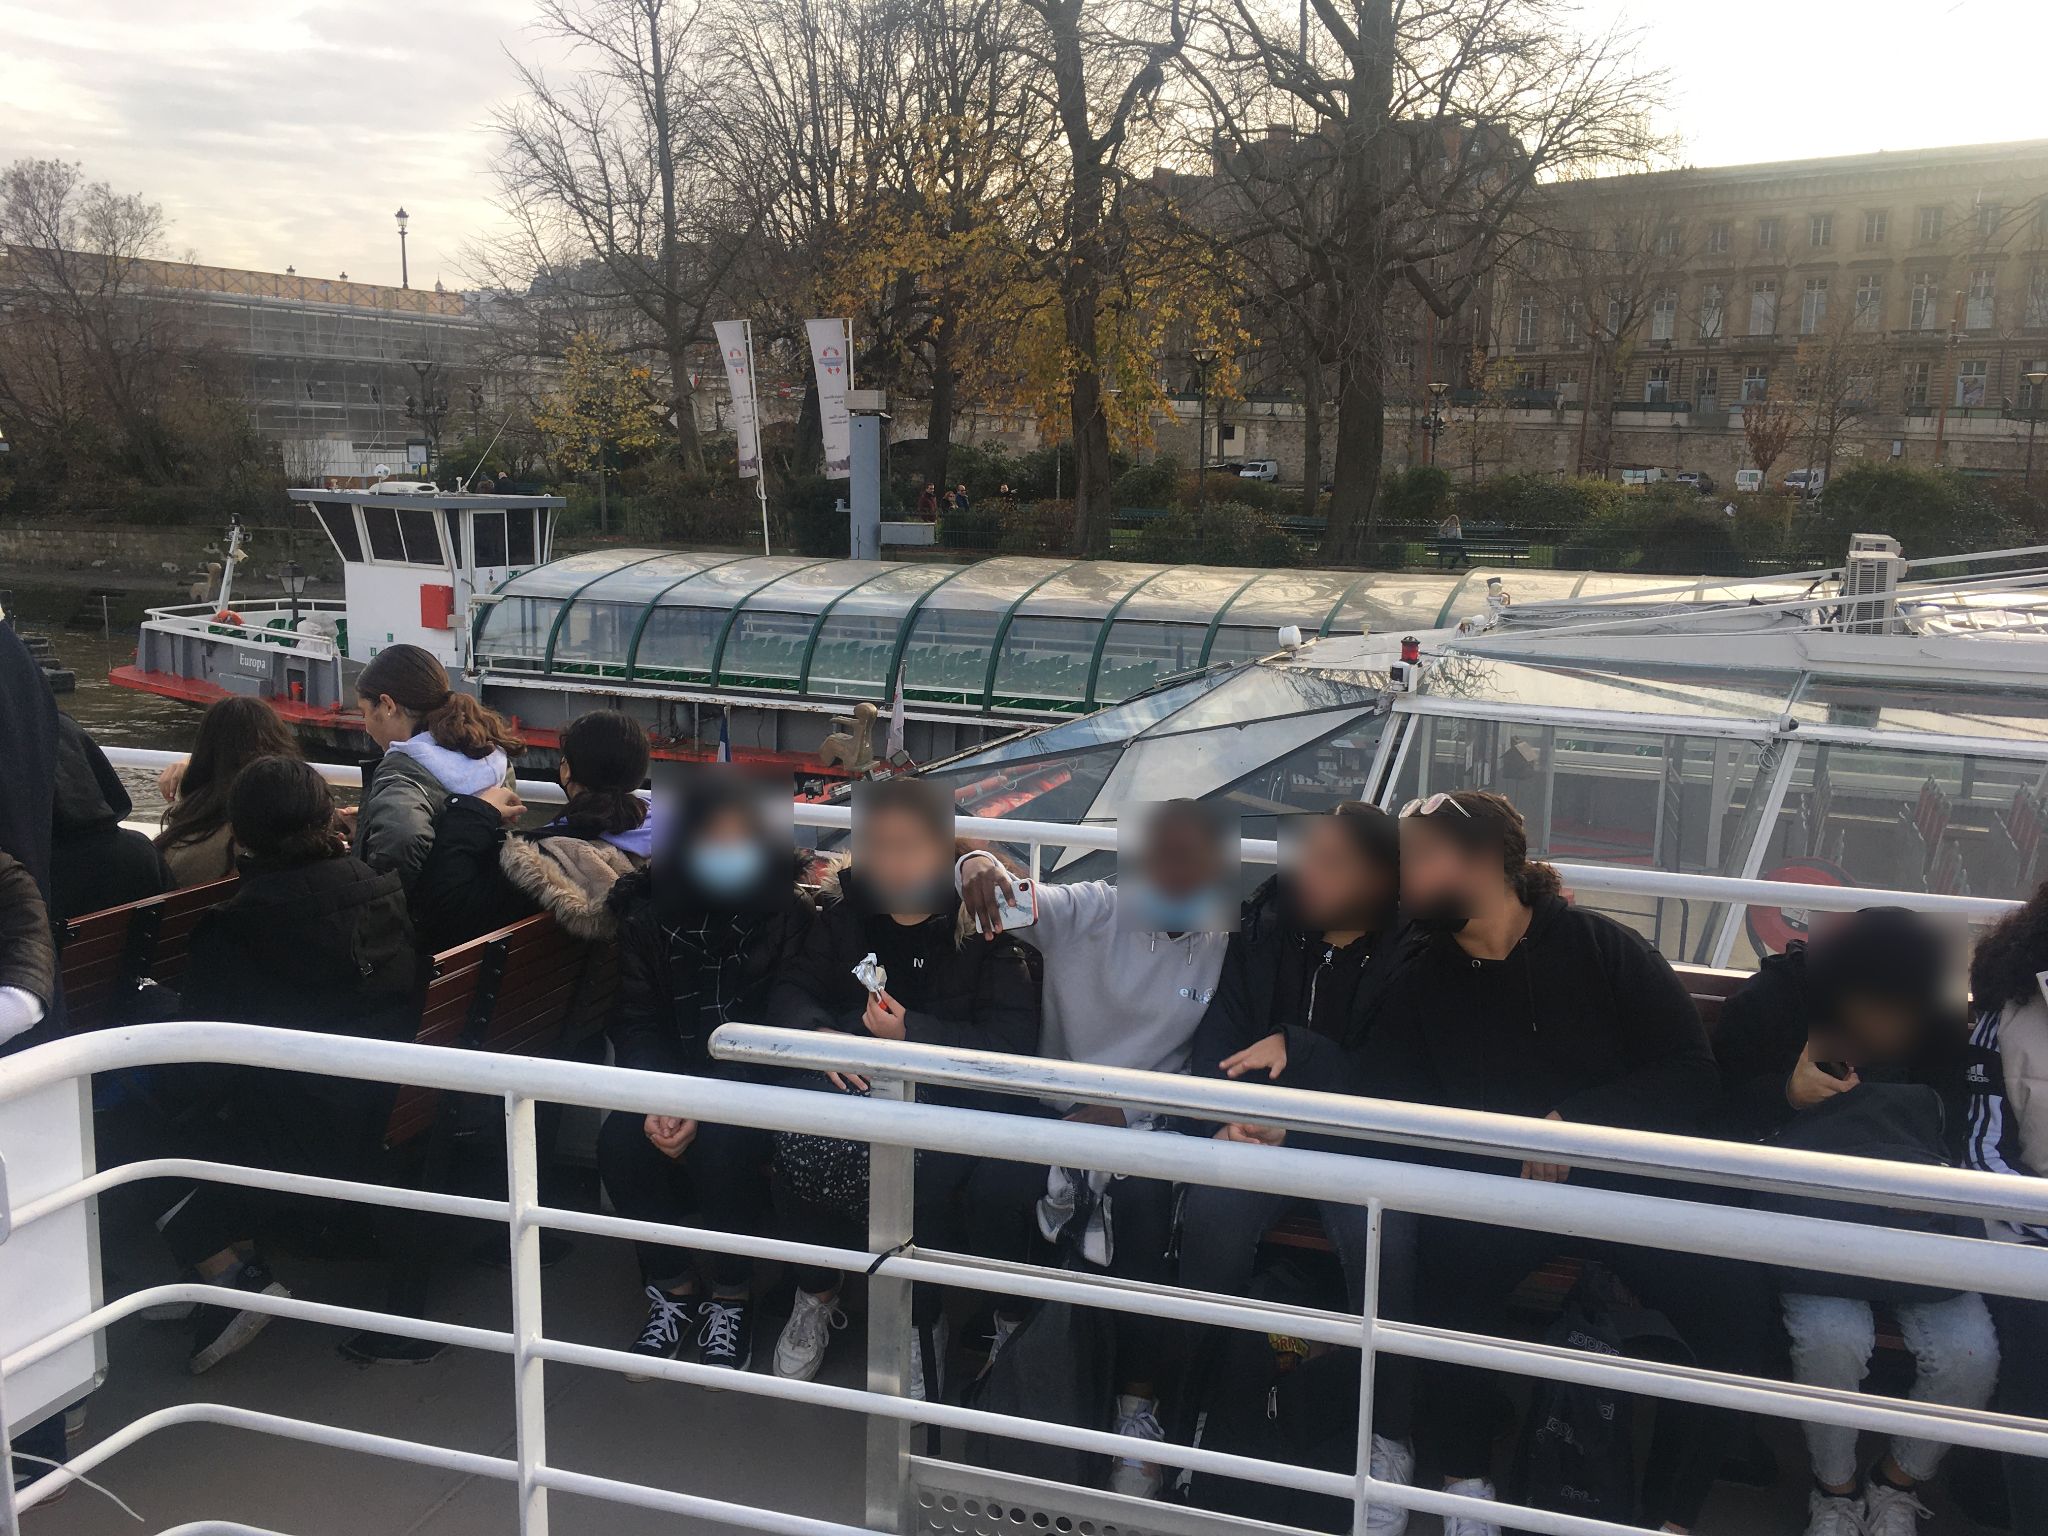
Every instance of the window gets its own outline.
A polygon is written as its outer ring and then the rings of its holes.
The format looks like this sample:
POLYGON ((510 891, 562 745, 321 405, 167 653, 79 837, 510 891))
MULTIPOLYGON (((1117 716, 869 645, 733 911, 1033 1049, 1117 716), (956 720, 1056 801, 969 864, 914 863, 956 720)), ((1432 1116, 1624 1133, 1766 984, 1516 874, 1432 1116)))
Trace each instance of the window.
POLYGON ((1667 364, 1651 365, 1647 371, 1644 392, 1645 403, 1658 404, 1669 403, 1671 396, 1671 383, 1672 367, 1667 364))
POLYGON ((444 564, 438 525, 431 509, 407 507, 399 509, 398 519, 406 551, 405 557, 408 563, 431 565, 444 564))
POLYGON ((1679 300, 1676 290, 1666 290, 1655 297, 1652 306, 1650 339, 1654 342, 1675 340, 1679 300))
POLYGON ((1710 254, 1724 254, 1729 251, 1731 243, 1731 224, 1727 221, 1713 221, 1707 227, 1704 245, 1705 251, 1710 254))
POLYGON ((1904 403, 1907 407, 1926 407, 1930 402, 1931 363, 1924 361, 1916 361, 1905 364, 1902 371, 1904 403))
POLYGON ((360 563, 363 559, 362 547, 352 507, 346 503, 317 503, 316 511, 322 524, 345 562, 360 563))
POLYGON ((1882 329, 1883 288, 1882 277, 1878 274, 1863 274, 1858 279, 1853 322, 1858 330, 1875 331, 1882 329))
POLYGON ((1576 402, 1580 397, 1580 377, 1576 368, 1559 371, 1556 377, 1559 397, 1561 402, 1576 402))
POLYGON ((2048 266, 2037 266, 2030 273, 2024 312, 2023 325, 2033 328, 2048 327, 2048 266))
POLYGON ((1563 306, 1560 324, 1560 342, 1562 346, 1575 348, 1582 345, 1584 324, 1583 307, 1580 301, 1574 297, 1563 306))
POLYGON ((1538 375, 1534 369, 1523 369, 1518 371, 1517 378, 1517 389, 1526 392, 1535 390, 1538 386, 1538 375))
POLYGON ((1613 292, 1608 295, 1606 314, 1606 337, 1610 340, 1620 339, 1623 328, 1627 309, 1623 296, 1617 292, 1613 292))
POLYGON ((1719 340, 1724 332, 1724 290, 1720 284, 1709 284, 1702 290, 1698 320, 1699 338, 1703 341, 1719 340))
POLYGON ((1972 330, 1988 330, 1993 327, 1995 271, 1988 267, 1979 267, 1972 272, 1965 312, 1965 328, 1972 330))
POLYGON ((1833 215, 1829 213, 1818 213, 1809 216, 1809 246, 1820 250, 1831 247, 1833 235, 1833 215))
POLYGON ((1980 202, 1976 210, 1976 233, 1980 241, 1988 242, 1995 238, 2003 221, 2003 206, 1996 202, 1980 202))
POLYGON ((1938 206, 1919 208, 1919 240, 1923 243, 1936 243, 1942 238, 1944 231, 1944 209, 1938 206))
POLYGON ((1825 319, 1827 308, 1828 278, 1818 276, 1805 279, 1800 312, 1800 335, 1811 335, 1820 329, 1825 319))
POLYGON ((1674 222, 1661 224, 1655 235, 1655 249, 1657 254, 1663 256, 1673 256, 1678 254, 1681 246, 1682 230, 1680 225, 1674 222))
POLYGON ((1769 387, 1769 372, 1767 366, 1753 364, 1745 367, 1741 398, 1744 402, 1761 401, 1767 396, 1769 387))
POLYGON ((514 568, 536 564, 540 557, 535 520, 540 515, 532 509, 509 509, 505 514, 507 538, 507 560, 514 568))
POLYGON ((1756 249, 1765 252, 1776 252, 1780 247, 1781 222, 1776 216, 1758 219, 1756 230, 1756 249))
POLYGON ((1875 387, 1875 377, 1868 372, 1851 372, 1844 376, 1843 402, 1868 408, 1874 399, 1875 387))
POLYGON ((1776 278, 1758 278, 1753 280, 1750 313, 1749 333, 1753 336, 1769 336, 1775 334, 1777 318, 1778 284, 1776 278))
POLYGON ((1517 343, 1523 346, 1533 346, 1539 341, 1539 314, 1538 301, 1533 297, 1525 297, 1520 304, 1517 343))
POLYGON ((403 539, 400 533, 396 508, 382 506, 365 506, 363 510, 364 520, 368 533, 371 559, 403 563, 406 558, 403 539))
POLYGON ((1875 246, 1885 244, 1888 237, 1888 214, 1885 210, 1865 211, 1863 216, 1862 243, 1866 246, 1875 246))
POLYGON ((505 514, 501 512, 477 512, 472 517, 472 538, 475 566, 482 568, 502 567, 508 564, 505 514))
POLYGON ((1962 408, 1980 407, 1984 404, 1988 380, 1988 360, 1968 359, 1960 362, 1957 369, 1954 404, 1962 408))
POLYGON ((1940 327, 1940 301, 1937 275, 1930 271, 1922 271, 1914 274, 1910 301, 1909 328, 1913 330, 1934 330, 1940 327))
POLYGON ((1718 409, 1719 395, 1718 366, 1710 365, 1695 369, 1695 391, 1700 409, 1705 411, 1718 409))
POLYGON ((2030 412, 2039 410, 2048 404, 2048 381, 2038 386, 2029 381, 2027 375, 2038 372, 2048 373, 2048 358, 2036 358, 2023 363, 2020 370, 2019 389, 2019 401, 2021 408, 2030 412))

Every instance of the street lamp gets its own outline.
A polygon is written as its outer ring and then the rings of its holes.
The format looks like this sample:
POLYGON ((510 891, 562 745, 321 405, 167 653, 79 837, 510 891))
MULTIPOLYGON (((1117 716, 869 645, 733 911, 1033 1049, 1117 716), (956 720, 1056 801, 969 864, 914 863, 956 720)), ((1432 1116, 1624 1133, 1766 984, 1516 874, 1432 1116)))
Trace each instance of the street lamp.
POLYGON ((1218 354, 1214 346, 1198 345, 1190 349, 1190 358, 1194 368, 1194 381, 1198 403, 1198 520, 1206 517, 1206 407, 1208 371, 1215 361, 1218 354))
POLYGON ((302 566, 297 561, 288 561, 279 572, 279 578, 291 600, 291 632, 297 634, 300 615, 300 602, 307 584, 307 576, 302 566))
POLYGON ((409 288, 409 272, 407 252, 407 236, 409 215, 402 205, 397 211, 395 216, 401 249, 401 288, 409 288))
POLYGON ((2024 481, 2024 488, 2028 494, 2032 494, 2036 431, 2043 412, 2042 403, 2044 386, 2048 386, 2048 369, 2036 368, 2023 375, 2030 387, 2028 419, 2029 424, 2028 443, 2024 481))
POLYGON ((1446 394, 1449 387, 1447 381, 1432 381, 1426 386, 1432 398, 1431 411, 1425 423, 1430 447, 1429 462, 1433 467, 1437 460, 1439 440, 1446 421, 1443 409, 1446 394))

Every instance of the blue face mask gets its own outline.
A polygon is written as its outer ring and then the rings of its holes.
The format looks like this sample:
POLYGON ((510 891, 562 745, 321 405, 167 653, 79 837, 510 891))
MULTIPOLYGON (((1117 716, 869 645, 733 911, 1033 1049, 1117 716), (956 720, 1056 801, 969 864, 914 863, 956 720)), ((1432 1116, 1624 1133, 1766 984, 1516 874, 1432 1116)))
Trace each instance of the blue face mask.
POLYGON ((1205 888, 1182 895, 1168 895, 1145 884, 1134 889, 1136 926, 1141 931, 1159 933, 1183 933, 1205 931, 1214 928, 1219 895, 1213 888, 1205 888))
POLYGON ((691 880, 704 895, 719 899, 735 899, 751 894, 760 884, 767 869, 767 853, 759 844, 752 841, 701 843, 687 851, 686 866, 691 880))

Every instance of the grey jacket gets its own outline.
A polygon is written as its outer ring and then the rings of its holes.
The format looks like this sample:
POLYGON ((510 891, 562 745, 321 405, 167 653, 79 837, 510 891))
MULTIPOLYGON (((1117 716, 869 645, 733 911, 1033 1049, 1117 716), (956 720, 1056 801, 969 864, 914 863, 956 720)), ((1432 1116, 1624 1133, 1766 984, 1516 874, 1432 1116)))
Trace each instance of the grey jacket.
POLYGON ((515 780, 511 767, 500 752, 479 760, 461 760, 471 765, 465 772, 476 782, 446 783, 421 757, 407 753, 400 744, 377 761, 368 774, 356 826, 355 854, 377 872, 395 871, 409 896, 433 843, 436 818, 453 793, 474 793, 495 783, 510 785, 515 780))

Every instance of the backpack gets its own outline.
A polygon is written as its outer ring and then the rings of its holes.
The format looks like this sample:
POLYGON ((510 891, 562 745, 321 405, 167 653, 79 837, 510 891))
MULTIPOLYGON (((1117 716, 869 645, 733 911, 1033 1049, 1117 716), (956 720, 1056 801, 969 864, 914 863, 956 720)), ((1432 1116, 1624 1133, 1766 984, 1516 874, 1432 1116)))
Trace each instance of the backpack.
MULTIPOLYGON (((1802 1111, 1764 1144, 1790 1149, 1893 1161, 1920 1166, 1948 1166, 1944 1108, 1937 1090, 1918 1084, 1867 1082, 1802 1111)), ((1755 1196, 1754 1208, 1787 1214, 1940 1235, 1972 1235, 1973 1222, 1947 1213, 1895 1209, 1815 1196, 1765 1193, 1755 1196)), ((1774 1265, 1771 1272, 1782 1290, 1896 1305, 1949 1299, 1958 1292, 1876 1277, 1848 1276, 1774 1265)))
MULTIPOLYGON (((1637 1483, 1634 1447, 1634 1398, 1613 1388, 1536 1378, 1509 1482, 1518 1501, 1532 1508, 1631 1525, 1637 1521, 1637 1483)), ((1661 1315, 1628 1306, 1611 1271, 1588 1261, 1543 1342, 1558 1348, 1617 1357, 1630 1353, 1630 1347, 1653 1341, 1662 1346, 1658 1354, 1689 1363, 1690 1353, 1661 1315)))

